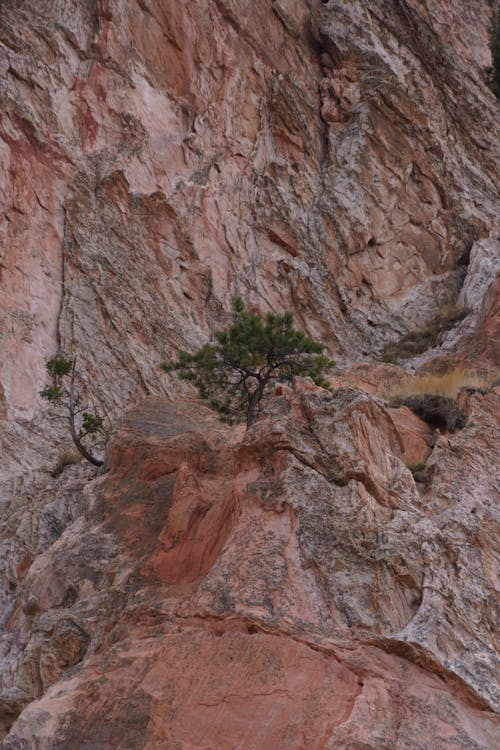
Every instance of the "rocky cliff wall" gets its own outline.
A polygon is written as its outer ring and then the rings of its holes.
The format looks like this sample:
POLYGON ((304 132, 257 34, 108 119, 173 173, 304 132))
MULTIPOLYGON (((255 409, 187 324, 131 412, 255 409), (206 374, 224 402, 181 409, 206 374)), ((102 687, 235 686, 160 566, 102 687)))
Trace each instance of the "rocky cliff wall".
MULTIPOLYGON (((378 380, 371 363, 384 345, 430 319, 443 304, 458 301, 472 311, 444 340, 442 357, 490 372, 499 366, 498 107, 486 84, 491 3, 414 0, 300 2, 296 0, 36 0, 4 0, 0 7, 0 460, 2 619, 0 705, 5 731, 29 702, 48 696, 22 714, 6 747, 74 747, 80 735, 82 747, 202 747, 222 747, 214 726, 228 725, 229 747, 425 748, 426 711, 441 728, 437 747, 494 748, 491 710, 495 708, 493 629, 495 543, 493 505, 496 498, 495 393, 471 399, 469 427, 457 437, 440 436, 433 449, 423 495, 399 460, 408 434, 416 455, 437 436, 402 412, 389 417, 380 403, 361 399, 354 409, 371 437, 369 448, 357 440, 358 417, 349 428, 350 461, 337 468, 328 426, 310 425, 318 445, 279 449, 300 467, 278 466, 275 493, 256 475, 253 495, 237 461, 258 461, 261 432, 222 459, 220 476, 197 466, 200 436, 179 422, 185 461, 161 472, 145 448, 113 461, 104 491, 85 466, 69 467, 58 480, 49 476, 66 435, 48 427, 38 393, 45 380, 44 364, 57 350, 76 353, 87 390, 112 419, 148 394, 191 395, 157 370, 160 359, 200 343, 227 319, 230 297, 237 292, 258 309, 292 310, 297 323, 325 345, 343 367, 363 359, 367 383, 378 380), (226 693, 213 687, 227 671, 226 632, 244 676, 226 693), (187 698, 200 665, 214 662, 205 687, 192 704, 187 698), (112 510, 112 481, 133 501, 131 510, 112 510), (71 714, 82 699, 88 726, 100 726, 94 735, 71 714), (143 547, 128 539, 139 521, 146 524, 143 547), (252 720, 264 704, 273 717, 258 730, 252 720), (188 676, 169 692, 169 677, 184 665, 188 676), (157 686, 138 677, 157 662, 157 686), (171 481, 182 506, 170 516, 171 481), (113 716, 107 736, 97 720, 109 710, 113 716), (198 528, 207 514, 207 527, 199 540, 183 526, 198 528), (189 661, 190 644, 200 642, 200 662, 189 661), (148 637, 147 651, 123 655, 148 637), (298 704, 295 730, 282 734, 298 704), (199 730, 187 726, 204 705, 199 730), (131 679, 124 708, 115 700, 131 679), (115 682, 105 664, 121 664, 115 682), (103 687, 94 711, 92 685, 103 687), (272 493, 283 512, 265 506, 272 493), (368 481, 363 461, 376 465, 368 481), (370 672, 369 695, 360 685, 370 672), (121 471, 132 485, 121 487, 121 471)), ((240 433, 226 433, 206 416, 204 441, 239 443, 240 433)), ((344 370, 335 385, 366 384, 356 370, 344 370)), ((301 430, 309 410, 293 406, 301 430)), ((148 409, 136 420, 149 425, 148 409)))
POLYGON ((456 299, 473 242, 491 234, 496 212, 495 99, 485 84, 484 66, 488 63, 488 3, 373 2, 329 3, 213 1, 200 2, 111 0, 8 2, 1 7, 2 290, 2 412, 9 421, 31 420, 39 408, 37 393, 44 380, 44 362, 59 348, 78 351, 83 372, 113 416, 132 398, 169 387, 158 378, 156 365, 161 356, 200 342, 226 316, 231 296, 238 292, 256 306, 294 310, 297 320, 341 358, 373 355, 386 340, 427 319, 442 303, 456 299))
POLYGON ((496 572, 495 490, 498 452, 495 442, 499 392, 470 397, 470 425, 458 434, 439 437, 431 455, 427 483, 417 485, 401 459, 402 441, 392 419, 380 402, 353 389, 341 388, 331 394, 321 389, 277 395, 266 418, 245 435, 242 428, 223 427, 208 409, 189 403, 173 405, 156 397, 143 403, 120 423, 109 452, 109 472, 83 489, 74 468, 57 486, 55 501, 61 506, 62 485, 71 492, 75 522, 26 570, 3 642, 3 707, 6 726, 27 704, 4 741, 5 750, 92 748, 206 748, 222 750, 338 750, 404 748, 447 750, 494 750, 498 736, 498 657, 495 647, 496 572))

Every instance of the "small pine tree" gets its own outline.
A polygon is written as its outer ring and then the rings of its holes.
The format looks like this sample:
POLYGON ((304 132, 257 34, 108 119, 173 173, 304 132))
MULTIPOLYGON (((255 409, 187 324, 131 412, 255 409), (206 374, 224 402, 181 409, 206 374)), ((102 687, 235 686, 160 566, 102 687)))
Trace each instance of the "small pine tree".
POLYGON ((200 396, 219 412, 224 421, 235 422, 246 419, 247 430, 256 418, 267 387, 272 382, 281 381, 292 383, 295 376, 310 376, 317 385, 328 387, 321 374, 325 369, 333 366, 334 362, 322 354, 324 347, 293 326, 293 316, 289 312, 282 315, 270 313, 263 320, 260 316, 245 312, 241 298, 233 298, 233 323, 227 330, 215 332, 215 343, 206 344, 194 354, 181 352, 176 362, 164 362, 161 366, 166 372, 177 371, 182 378, 192 382, 198 388, 200 396))
POLYGON ((82 406, 82 399, 76 388, 77 373, 76 368, 76 358, 69 358, 60 355, 48 361, 46 367, 52 382, 40 392, 41 397, 67 412, 66 417, 59 414, 55 417, 67 419, 72 439, 78 451, 87 461, 96 466, 102 466, 103 461, 95 457, 93 451, 104 446, 106 435, 103 416, 87 411, 87 407, 82 406), (90 448, 85 444, 90 438, 91 443, 90 448))

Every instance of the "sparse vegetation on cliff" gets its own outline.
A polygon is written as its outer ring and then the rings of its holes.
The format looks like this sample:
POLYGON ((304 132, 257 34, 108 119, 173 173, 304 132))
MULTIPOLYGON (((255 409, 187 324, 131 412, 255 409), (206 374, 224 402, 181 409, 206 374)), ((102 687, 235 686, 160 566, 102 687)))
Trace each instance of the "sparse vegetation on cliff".
POLYGON ((424 352, 440 343, 440 338, 442 334, 449 330, 468 315, 470 311, 466 308, 451 305, 445 307, 424 326, 422 328, 413 330, 404 335, 399 341, 388 344, 382 351, 380 355, 380 360, 392 364, 400 359, 406 359, 424 352))
POLYGON ((412 410, 415 414, 431 425, 451 431, 464 427, 467 420, 465 413, 460 407, 457 401, 453 398, 441 395, 426 393, 396 398, 389 403, 393 407, 406 406, 412 410))
POLYGON ((492 378, 473 372, 458 368, 441 374, 425 373, 407 376, 385 396, 391 407, 407 406, 416 414, 430 424, 451 431, 462 428, 466 424, 467 418, 458 400, 461 393, 481 392, 485 393, 493 386, 492 378))
POLYGON ((455 398, 463 391, 486 391, 493 386, 492 378, 494 377, 461 368, 455 368, 442 373, 430 373, 426 372, 413 375, 407 375, 386 394, 389 399, 402 398, 415 395, 432 394, 455 398))
POLYGON ((51 379, 51 384, 46 386, 40 393, 43 398, 59 409, 54 418, 67 420, 72 440, 75 446, 82 457, 95 466, 102 466, 103 461, 95 456, 95 452, 103 448, 106 438, 103 417, 88 410, 88 406, 83 405, 82 398, 76 386, 77 377, 76 364, 76 358, 69 358, 60 355, 49 360, 45 366, 51 379))
POLYGON ((255 419, 267 388, 272 382, 283 381, 291 383, 295 376, 310 376, 317 385, 326 386, 322 374, 325 369, 333 366, 334 362, 322 354, 324 346, 293 327, 293 316, 289 312, 282 315, 270 313, 263 319, 258 315, 245 312, 242 300, 236 296, 233 300, 233 323, 227 330, 215 332, 215 343, 207 344, 194 354, 181 352, 177 361, 172 363, 162 362, 162 367, 166 372, 177 371, 181 378, 191 381, 198 389, 201 397, 209 402, 225 421, 236 422, 245 419, 248 429, 255 419))

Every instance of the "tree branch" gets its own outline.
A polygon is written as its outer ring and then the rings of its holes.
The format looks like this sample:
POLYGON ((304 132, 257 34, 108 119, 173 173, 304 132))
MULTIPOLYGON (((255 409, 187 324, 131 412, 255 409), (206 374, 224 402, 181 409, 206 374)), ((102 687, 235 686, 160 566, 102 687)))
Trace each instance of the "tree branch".
POLYGON ((69 410, 69 424, 71 436, 76 447, 83 457, 92 464, 99 467, 103 465, 103 461, 96 458, 89 452, 83 444, 79 435, 77 434, 75 424, 75 406, 77 401, 77 397, 75 389, 76 359, 76 355, 73 360, 71 372, 70 385, 69 410))

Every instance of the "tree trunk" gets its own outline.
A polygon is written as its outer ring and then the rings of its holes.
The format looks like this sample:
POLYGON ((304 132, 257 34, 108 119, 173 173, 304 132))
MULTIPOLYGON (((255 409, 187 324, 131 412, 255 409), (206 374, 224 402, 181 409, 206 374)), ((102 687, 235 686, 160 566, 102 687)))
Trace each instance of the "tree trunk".
POLYGON ((69 413, 69 422, 70 432, 74 443, 79 452, 87 461, 96 466, 99 467, 103 465, 103 461, 96 458, 88 451, 79 438, 75 426, 75 390, 74 386, 75 374, 75 366, 76 356, 73 362, 73 364, 71 375, 69 413))
POLYGON ((252 424, 256 417, 259 405, 264 392, 265 386, 267 381, 259 381, 257 388, 249 398, 248 403, 246 417, 246 429, 248 430, 252 424))
POLYGON ((74 443, 77 449, 80 453, 87 461, 96 466, 101 467, 104 462, 96 458, 88 451, 78 437, 75 427, 74 420, 74 415, 70 414, 69 421, 71 435, 74 443))

